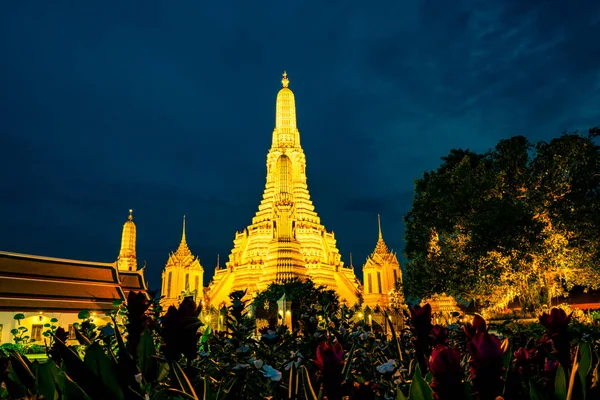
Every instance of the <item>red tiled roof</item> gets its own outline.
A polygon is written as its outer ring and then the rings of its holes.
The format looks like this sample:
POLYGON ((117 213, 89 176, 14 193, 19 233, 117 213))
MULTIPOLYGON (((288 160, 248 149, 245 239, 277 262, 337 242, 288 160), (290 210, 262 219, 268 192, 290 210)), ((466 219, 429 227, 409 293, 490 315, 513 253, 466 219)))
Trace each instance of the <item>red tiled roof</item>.
POLYGON ((119 273, 114 264, 61 259, 4 252, 0 252, 0 310, 7 311, 48 311, 77 312, 84 309, 91 310, 105 311, 113 309, 113 301, 118 300, 126 300, 125 291, 136 290, 146 290, 142 271, 136 272, 119 273))
POLYGON ((119 271, 119 276, 122 288, 126 297, 127 297, 130 291, 138 292, 141 291, 147 293, 147 286, 144 278, 143 269, 136 271, 119 271))

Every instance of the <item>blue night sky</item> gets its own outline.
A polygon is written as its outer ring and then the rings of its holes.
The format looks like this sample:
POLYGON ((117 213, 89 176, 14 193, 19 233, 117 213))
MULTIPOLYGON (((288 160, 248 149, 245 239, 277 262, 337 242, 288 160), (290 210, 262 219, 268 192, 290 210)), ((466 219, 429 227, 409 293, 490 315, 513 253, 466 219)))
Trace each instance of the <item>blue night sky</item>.
POLYGON ((357 269, 377 243, 376 215, 381 212, 384 237, 391 248, 403 250, 403 215, 410 209, 414 178, 439 165, 441 157, 457 146, 483 152, 502 138, 522 134, 534 141, 551 138, 566 130, 584 130, 600 124, 600 1, 516 0, 476 1, 237 1, 115 2, 111 1, 4 1, 0 7, 0 250, 67 258, 111 262, 118 255, 122 225, 132 207, 138 231, 137 253, 140 264, 146 260, 149 285, 157 289, 163 266, 180 241, 182 214, 188 217, 188 244, 205 268, 206 284, 212 276, 218 253, 222 264, 231 250, 234 233, 249 224, 261 198, 266 171, 265 160, 274 124, 275 100, 284 68, 296 97, 301 142, 306 153, 309 191, 326 228, 335 232, 345 262, 352 251, 357 269))

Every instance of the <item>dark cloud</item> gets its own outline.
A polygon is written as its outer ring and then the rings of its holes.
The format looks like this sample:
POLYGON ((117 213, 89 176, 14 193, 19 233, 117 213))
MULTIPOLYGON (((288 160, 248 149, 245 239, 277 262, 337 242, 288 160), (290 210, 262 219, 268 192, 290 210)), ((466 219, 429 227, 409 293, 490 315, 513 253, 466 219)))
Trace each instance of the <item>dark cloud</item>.
POLYGON ((523 133, 532 140, 547 139, 565 130, 585 130, 600 123, 600 52, 596 38, 600 37, 600 4, 596 1, 461 1, 425 0, 418 2, 298 2, 224 3, 180 2, 176 5, 153 1, 143 8, 122 2, 29 4, 25 2, 5 2, 0 8, 0 167, 3 189, 0 198, 0 248, 11 251, 106 261, 113 260, 118 252, 121 228, 130 206, 136 210, 139 260, 147 260, 150 281, 156 288, 168 253, 176 249, 180 239, 182 214, 188 214, 188 243, 205 265, 209 279, 219 253, 224 264, 236 232, 247 226, 261 199, 265 175, 265 156, 270 144, 280 72, 287 68, 296 97, 301 140, 308 158, 307 174, 313 201, 327 228, 334 231, 346 262, 351 251, 358 267, 376 243, 376 215, 381 212, 387 244, 401 251, 403 230, 402 217, 410 207, 414 178, 439 165, 439 158, 456 146, 483 152, 505 137, 523 133))

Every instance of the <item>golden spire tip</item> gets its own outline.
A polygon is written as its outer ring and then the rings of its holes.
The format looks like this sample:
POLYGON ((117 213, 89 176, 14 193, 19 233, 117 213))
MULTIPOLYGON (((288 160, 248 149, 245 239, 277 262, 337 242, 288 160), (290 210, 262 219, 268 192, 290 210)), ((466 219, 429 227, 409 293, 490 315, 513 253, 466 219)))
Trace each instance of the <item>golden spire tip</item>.
POLYGON ((379 239, 382 239, 382 234, 380 218, 380 214, 378 214, 378 227, 379 235, 379 239))
POLYGON ((129 209, 129 215, 128 219, 131 220, 132 220, 132 214, 133 210, 131 209, 129 209))
POLYGON ((282 76, 283 76, 282 80, 282 84, 284 88, 287 88, 289 84, 289 80, 287 76, 287 72, 285 71, 284 71, 282 76))

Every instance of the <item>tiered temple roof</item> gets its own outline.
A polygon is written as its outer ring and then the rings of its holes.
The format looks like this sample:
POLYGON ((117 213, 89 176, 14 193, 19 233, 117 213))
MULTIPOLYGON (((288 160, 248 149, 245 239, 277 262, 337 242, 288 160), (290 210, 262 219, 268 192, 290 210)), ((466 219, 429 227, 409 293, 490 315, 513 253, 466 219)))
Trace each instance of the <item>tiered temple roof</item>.
POLYGON ((37 311, 78 312, 84 309, 100 311, 112 310, 114 300, 125 300, 129 290, 147 291, 142 271, 119 272, 114 263, 103 263, 45 257, 5 252, 0 252, 0 310, 9 311, 37 311))

